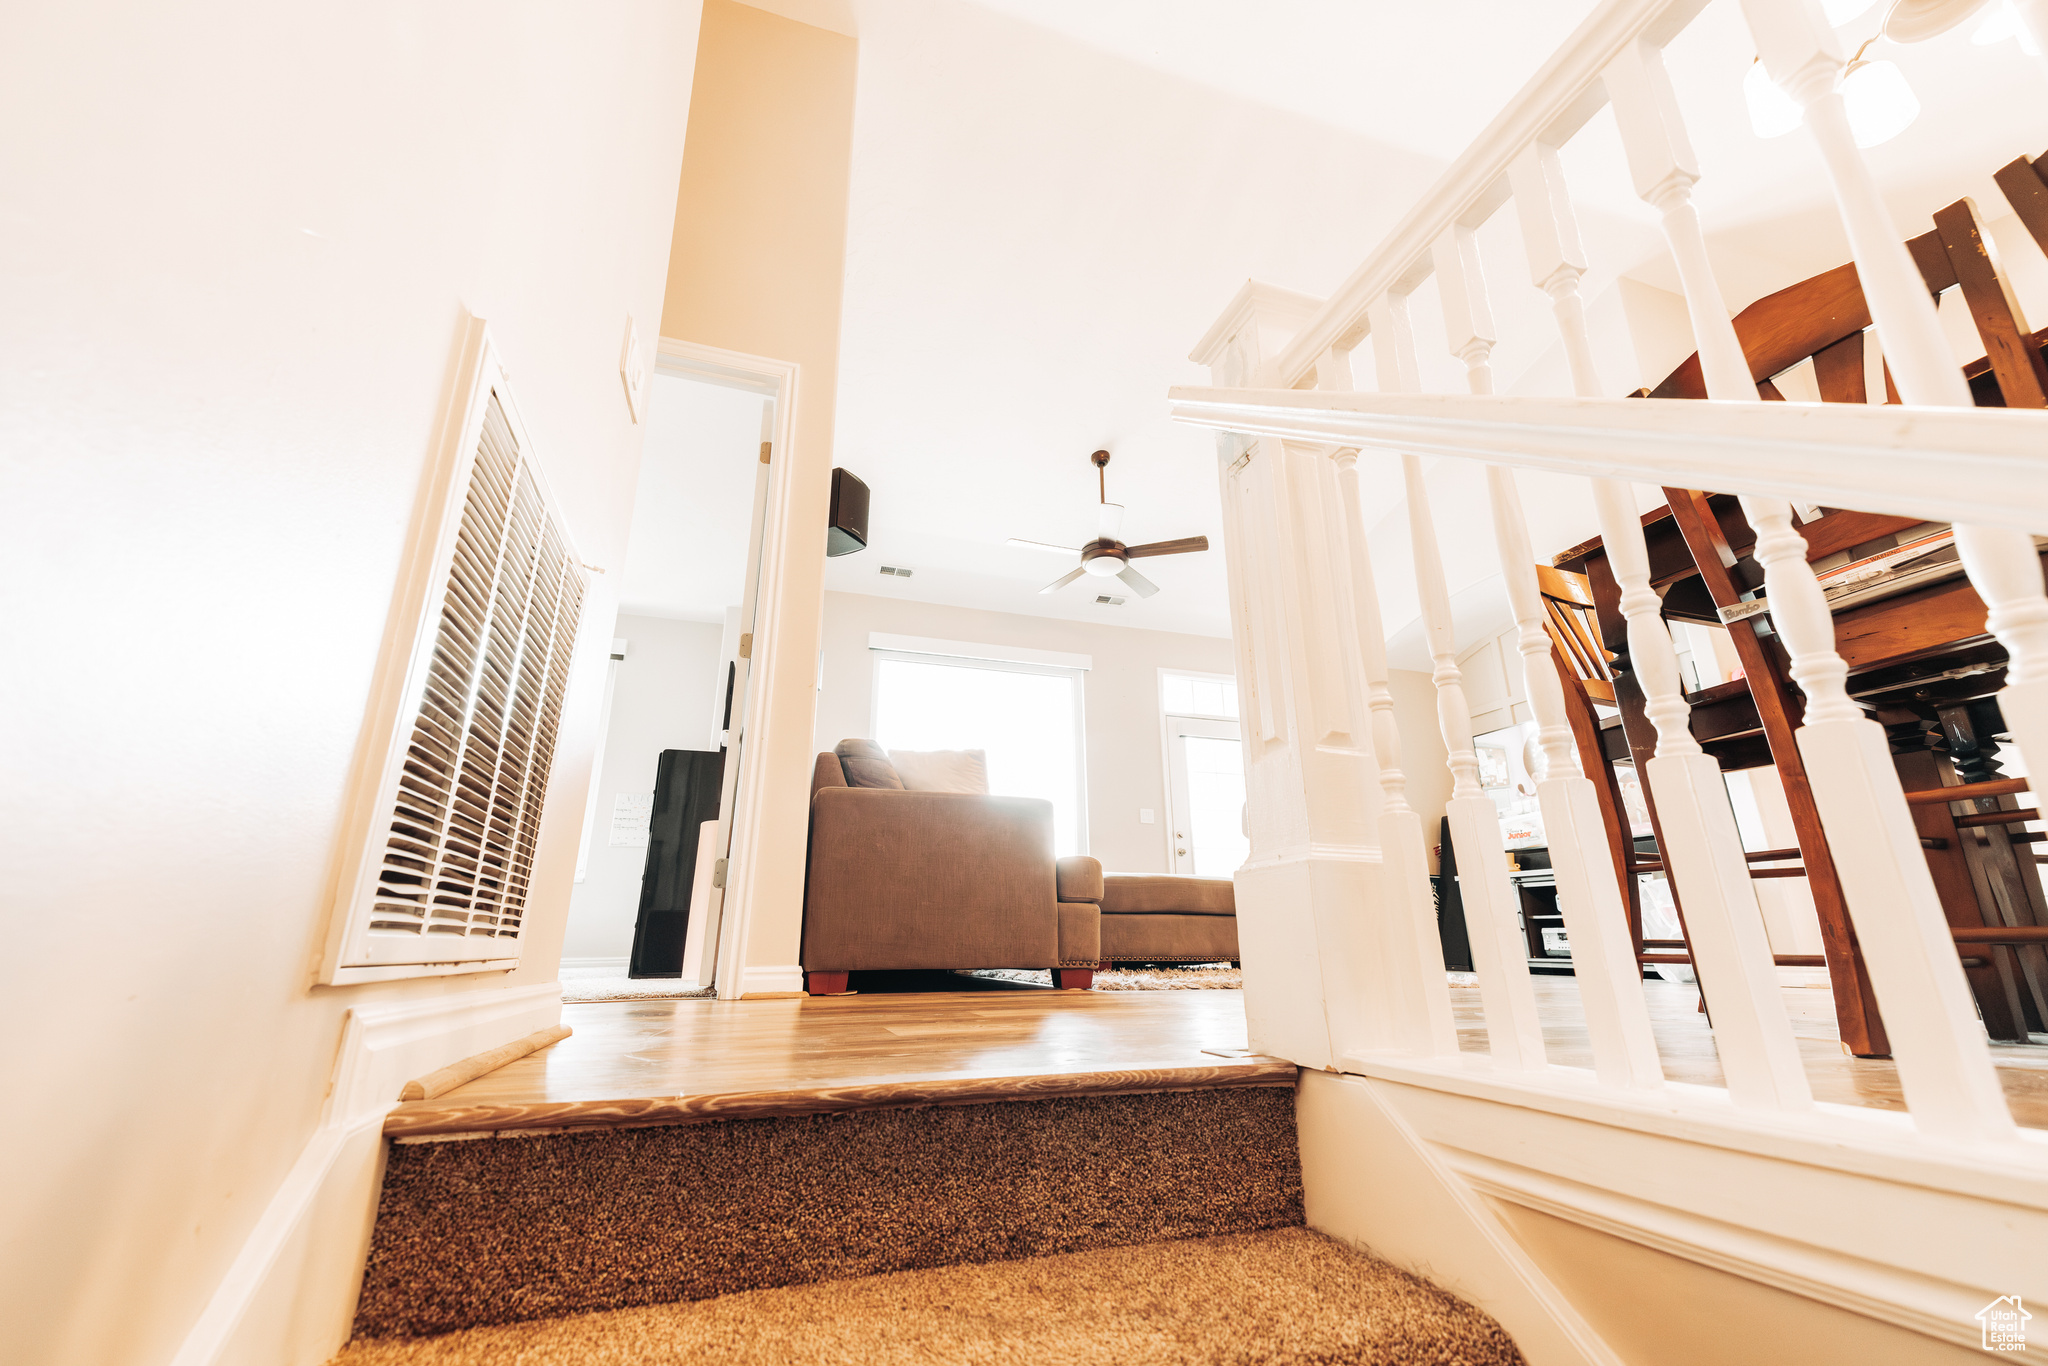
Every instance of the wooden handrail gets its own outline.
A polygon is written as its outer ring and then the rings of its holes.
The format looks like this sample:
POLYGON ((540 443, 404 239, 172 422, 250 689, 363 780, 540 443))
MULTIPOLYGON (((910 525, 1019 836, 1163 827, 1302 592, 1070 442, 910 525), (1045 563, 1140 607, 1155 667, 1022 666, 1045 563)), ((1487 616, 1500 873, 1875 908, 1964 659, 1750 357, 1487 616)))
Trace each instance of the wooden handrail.
POLYGON ((1418 455, 1459 457, 1571 475, 1593 474, 1676 488, 1739 488, 1753 495, 2031 533, 2048 501, 2048 466, 2038 458, 2039 443, 2048 433, 2048 412, 2037 410, 1750 402, 1652 403, 1632 399, 1178 386, 1169 391, 1170 415, 1180 422, 1248 435, 1418 455), (1929 481, 1927 469, 1940 467, 1949 477, 1929 481))

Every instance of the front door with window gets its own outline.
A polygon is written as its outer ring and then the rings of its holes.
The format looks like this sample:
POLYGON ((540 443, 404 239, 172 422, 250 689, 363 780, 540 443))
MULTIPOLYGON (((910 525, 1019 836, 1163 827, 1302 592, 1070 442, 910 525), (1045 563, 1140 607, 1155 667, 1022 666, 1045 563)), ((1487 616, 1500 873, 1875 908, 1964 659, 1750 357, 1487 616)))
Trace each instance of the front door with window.
POLYGON ((1236 721, 1168 716, 1167 733, 1172 871, 1208 877, 1231 877, 1249 855, 1249 843, 1244 824, 1245 784, 1239 726, 1236 721))

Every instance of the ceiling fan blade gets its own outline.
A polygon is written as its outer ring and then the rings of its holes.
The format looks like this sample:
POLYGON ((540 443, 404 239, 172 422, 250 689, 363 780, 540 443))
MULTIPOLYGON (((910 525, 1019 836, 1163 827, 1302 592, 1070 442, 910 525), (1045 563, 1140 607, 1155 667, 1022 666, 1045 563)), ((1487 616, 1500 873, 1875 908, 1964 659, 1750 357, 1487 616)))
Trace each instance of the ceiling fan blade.
POLYGON ((1039 590, 1040 594, 1049 594, 1065 586, 1083 575, 1084 569, 1077 565, 1073 570, 1039 590))
POLYGON ((1123 505, 1105 502, 1100 503, 1099 535, 1102 539, 1115 540, 1119 532, 1124 511, 1123 505))
POLYGON ((1203 535, 1128 547, 1125 553, 1127 558, 1134 558, 1204 551, 1209 548, 1208 538, 1203 535))
POLYGON ((1052 552, 1070 555, 1078 555, 1079 547, 1067 547, 1017 538, 1011 538, 1004 543, 1009 547, 1052 552))
POLYGON ((1133 590, 1142 598, 1148 598, 1160 591, 1159 587, 1141 574, 1136 569, 1127 566, 1116 576, 1133 590))

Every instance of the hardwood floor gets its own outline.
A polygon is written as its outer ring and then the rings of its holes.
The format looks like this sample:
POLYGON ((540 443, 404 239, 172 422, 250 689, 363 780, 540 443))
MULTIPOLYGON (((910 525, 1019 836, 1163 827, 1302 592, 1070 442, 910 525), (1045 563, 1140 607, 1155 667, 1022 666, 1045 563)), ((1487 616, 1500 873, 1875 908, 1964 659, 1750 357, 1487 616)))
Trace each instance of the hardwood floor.
MULTIPOLYGON (((564 1006, 573 1037, 439 1097, 398 1105, 385 1131, 404 1138, 526 1129, 672 1122, 919 1103, 960 1103, 1046 1094, 1089 1094, 1250 1084, 1291 1085, 1292 1065, 1248 1055, 1241 993, 1234 991, 1101 992, 1019 989, 892 993, 762 1001, 658 1000, 564 1006)), ((1893 1063, 1849 1058, 1841 1050, 1826 989, 1787 988, 1786 997, 1817 1100, 1895 1110, 1905 1109, 1893 1063)), ((1716 1086, 1722 1082, 1712 1037, 1691 986, 1651 980, 1644 985, 1668 1078, 1716 1086)), ((1537 977, 1538 1000, 1551 1062, 1590 1068, 1590 1051, 1573 978, 1537 977)), ((1994 1048, 2009 1100, 2021 1124, 2048 1129, 2048 1048, 1994 1048)), ((1451 988, 1464 1049, 1483 1052, 1485 1035, 1476 987, 1451 988)))
POLYGON ((1248 1084, 1292 1084, 1294 1067, 1276 1060, 1248 1058, 1241 993, 1233 991, 1103 992, 1023 988, 724 1002, 709 999, 565 1005, 562 1020, 576 1031, 572 1037, 437 1098, 399 1105, 386 1123, 387 1134, 416 1135, 809 1112, 883 1104, 964 1102, 1025 1095, 1090 1094, 1248 1084))
MULTIPOLYGON (((1842 1051, 1830 990, 1824 988, 1784 988, 1784 998, 1816 1101, 1902 1111, 1906 1109, 1894 1062, 1856 1058, 1842 1051)), ((1698 992, 1692 985, 1646 979, 1644 989, 1665 1074, 1669 1080, 1719 1086, 1724 1083, 1707 1018, 1697 1010, 1698 992)), ((1593 1059, 1574 978, 1538 974, 1534 980, 1549 1062, 1590 1069, 1593 1059)), ((2017 1121, 2027 1128, 2048 1128, 2048 1047, 1992 1046, 2003 1088, 2017 1121)), ((1451 991, 1463 1051, 1485 1052, 1486 1040, 1478 988, 1454 986, 1451 991)))

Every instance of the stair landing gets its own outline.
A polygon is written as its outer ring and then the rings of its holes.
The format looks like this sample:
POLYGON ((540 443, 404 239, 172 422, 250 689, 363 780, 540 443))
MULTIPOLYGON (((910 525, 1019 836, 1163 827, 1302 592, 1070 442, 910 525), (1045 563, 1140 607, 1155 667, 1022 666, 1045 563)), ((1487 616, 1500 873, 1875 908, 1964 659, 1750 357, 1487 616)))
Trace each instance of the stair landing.
POLYGON ((1293 1064, 1249 1054, 1240 991, 1095 992, 1000 988, 731 1002, 695 999, 567 1005, 562 1013, 574 1036, 433 1100, 403 1103, 390 1112, 384 1132, 400 1141, 478 1136, 509 1131, 580 1129, 820 1113, 850 1109, 1294 1084, 1293 1064))

